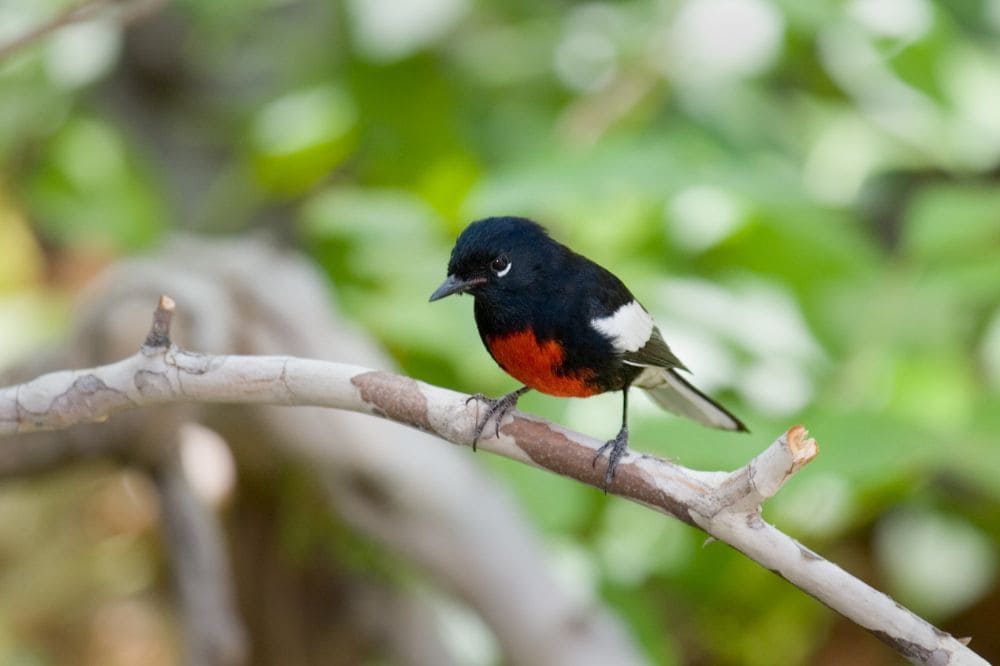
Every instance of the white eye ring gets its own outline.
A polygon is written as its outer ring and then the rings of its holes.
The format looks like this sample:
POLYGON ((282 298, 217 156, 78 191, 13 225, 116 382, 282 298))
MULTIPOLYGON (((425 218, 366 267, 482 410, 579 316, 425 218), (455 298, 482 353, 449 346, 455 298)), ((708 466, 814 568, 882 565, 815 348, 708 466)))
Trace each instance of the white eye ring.
POLYGON ((503 277, 508 274, 512 266, 512 263, 506 256, 502 255, 494 259, 491 264, 491 268, 498 277, 503 277))

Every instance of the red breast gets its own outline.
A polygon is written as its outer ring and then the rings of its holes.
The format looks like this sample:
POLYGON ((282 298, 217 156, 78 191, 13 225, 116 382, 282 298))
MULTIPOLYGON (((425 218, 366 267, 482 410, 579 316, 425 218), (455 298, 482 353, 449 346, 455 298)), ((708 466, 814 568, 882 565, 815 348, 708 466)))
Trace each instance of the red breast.
POLYGON ((594 372, 580 371, 566 373, 561 370, 565 355, 563 347, 555 340, 539 341, 531 330, 524 330, 512 334, 492 336, 487 337, 486 341, 490 352, 499 365, 508 373, 529 387, 548 394, 563 397, 586 397, 602 392, 592 382, 594 372))

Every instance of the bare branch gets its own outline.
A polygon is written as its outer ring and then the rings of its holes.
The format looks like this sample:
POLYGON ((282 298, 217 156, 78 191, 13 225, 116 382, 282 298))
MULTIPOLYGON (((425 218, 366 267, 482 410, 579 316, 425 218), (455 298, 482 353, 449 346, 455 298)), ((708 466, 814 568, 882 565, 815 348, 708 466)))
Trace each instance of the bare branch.
POLYGON ((32 29, 0 46, 0 62, 60 29, 69 25, 88 21, 98 17, 104 12, 113 8, 117 5, 122 5, 117 19, 120 25, 125 25, 141 19, 156 11, 166 4, 167 0, 89 0, 68 7, 32 29))
MULTIPOLYGON (((182 420, 202 423, 226 439, 244 475, 273 476, 276 456, 303 470, 327 490, 325 506, 360 535, 380 544, 423 575, 432 586, 479 616, 496 638, 503 661, 513 664, 628 665, 645 663, 630 633, 610 608, 569 592, 553 575, 538 534, 500 482, 463 449, 444 446, 430 434, 354 412, 329 409, 289 409, 279 406, 191 404, 183 406, 182 420), (476 511, 466 508, 474 498, 476 511)), ((116 263, 82 296, 71 341, 53 353, 36 356, 0 375, 0 386, 22 382, 57 369, 101 365, 131 355, 150 330, 149 305, 167 290, 184 305, 184 318, 173 318, 170 339, 203 350, 238 350, 245 354, 266 354, 278 349, 299 356, 390 368, 391 362, 363 331, 343 319, 331 305, 326 277, 299 254, 277 249, 266 238, 210 239, 175 236, 158 253, 116 263)), ((158 437, 166 408, 123 412, 106 422, 13 437, 0 445, 0 477, 39 473, 97 457, 113 457, 148 465, 158 460, 156 449, 136 459, 135 449, 158 437)), ((304 607, 299 614, 280 621, 301 627, 304 644, 326 640, 304 607)), ((243 598, 267 587, 248 570, 233 568, 243 598)), ((242 607, 249 627, 273 621, 280 610, 242 607)), ((254 650, 284 649, 272 633, 254 633, 254 650)), ((234 532, 235 548, 240 551, 243 536, 234 532)))
POLYGON ((175 303, 169 296, 161 295, 157 307, 154 311, 152 325, 143 347, 152 349, 169 347, 171 343, 170 338, 170 328, 172 317, 176 307, 175 303))
MULTIPOLYGON (((0 390, 0 435, 66 427, 75 423, 104 420, 117 411, 145 406, 187 402, 325 406, 376 415, 426 431, 457 444, 470 445, 477 418, 477 404, 466 404, 467 396, 390 373, 336 363, 274 356, 212 356, 197 354, 173 346, 144 348, 139 354, 113 364, 82 371, 54 373, 20 385, 0 390)), ((765 522, 760 515, 760 502, 776 493, 788 478, 817 455, 819 449, 801 426, 794 426, 744 467, 731 473, 697 471, 653 457, 631 453, 624 459, 609 492, 667 513, 722 540, 865 628, 913 662, 924 664, 987 664, 963 644, 765 522)), ((478 447, 600 488, 604 472, 590 464, 600 441, 516 412, 501 425, 499 436, 481 440, 478 447)))
POLYGON ((248 648, 245 632, 236 610, 232 579, 221 528, 216 518, 193 492, 175 455, 153 469, 153 476, 160 498, 160 503, 184 630, 187 653, 186 663, 198 666, 237 666, 246 662, 248 648))

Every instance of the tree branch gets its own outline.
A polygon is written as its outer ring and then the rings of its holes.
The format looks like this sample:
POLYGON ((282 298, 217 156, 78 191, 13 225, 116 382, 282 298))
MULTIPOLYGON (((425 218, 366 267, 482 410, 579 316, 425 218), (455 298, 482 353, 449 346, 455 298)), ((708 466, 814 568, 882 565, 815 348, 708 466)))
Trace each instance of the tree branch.
POLYGON ((121 5, 117 21, 123 26, 141 19, 160 9, 169 0, 87 0, 83 2, 66 8, 25 33, 0 45, 0 62, 60 29, 66 26, 91 20, 117 5, 121 5))
MULTIPOLYGON (((325 506, 360 535, 384 547, 450 599, 476 614, 490 629, 505 663, 579 666, 587 664, 639 665, 644 662, 632 636, 610 608, 569 592, 554 577, 538 535, 503 485, 460 447, 442 446, 438 438, 393 422, 343 410, 219 404, 185 404, 182 420, 200 423, 224 437, 241 470, 241 483, 276 476, 274 462, 287 461, 326 489, 325 506)), ((362 330, 344 320, 331 305, 327 278, 298 253, 275 249, 266 236, 213 240, 174 235, 156 254, 115 263, 81 297, 73 333, 64 347, 38 354, 0 373, 0 386, 16 384, 61 368, 99 366, 131 355, 149 332, 149 304, 167 290, 185 304, 182 316, 175 316, 169 337, 196 350, 237 350, 243 354, 267 354, 279 350, 292 355, 391 369, 391 363, 362 330)), ((126 411, 105 422, 17 436, 0 445, 0 478, 42 473, 94 458, 136 459, 135 449, 160 439, 166 408, 126 411)), ((240 608, 253 634, 254 654, 283 654, 289 644, 271 629, 260 631, 261 623, 278 624, 297 633, 296 651, 323 644, 328 635, 307 601, 287 614, 279 607, 303 602, 295 588, 282 590, 274 605, 240 608)), ((241 600, 275 594, 255 573, 254 566, 234 568, 241 600)), ((230 533, 234 550, 260 549, 246 533, 230 533)), ((439 625, 431 620, 428 641, 441 640, 439 625)), ((395 595, 415 594, 386 583, 383 587, 395 595)), ((158 458, 141 455, 139 465, 158 458)), ((407 660, 419 653, 406 649, 407 660)))
MULTIPOLYGON (((0 391, 0 436, 103 420, 121 410, 180 402, 262 404, 330 407, 375 415, 426 431, 456 444, 471 445, 478 417, 478 405, 464 395, 394 374, 344 364, 275 356, 212 356, 185 351, 169 342, 169 324, 173 301, 163 296, 154 316, 154 327, 139 353, 119 362, 86 370, 57 372, 0 391)), ((987 664, 958 640, 936 628, 881 593, 765 522, 760 515, 761 502, 776 493, 789 477, 819 454, 817 445, 801 426, 793 426, 747 465, 733 473, 697 471, 651 456, 628 453, 608 491, 671 515, 727 543, 868 630, 915 664, 987 664)), ((591 464, 599 441, 515 411, 502 425, 499 436, 482 439, 478 447, 601 488, 604 473, 591 464)))
POLYGON ((221 526, 213 513, 202 502, 190 486, 175 453, 153 468, 152 475, 158 491, 166 536, 184 628, 187 655, 185 663, 200 666, 237 666, 247 661, 248 646, 244 628, 235 607, 235 593, 221 526))

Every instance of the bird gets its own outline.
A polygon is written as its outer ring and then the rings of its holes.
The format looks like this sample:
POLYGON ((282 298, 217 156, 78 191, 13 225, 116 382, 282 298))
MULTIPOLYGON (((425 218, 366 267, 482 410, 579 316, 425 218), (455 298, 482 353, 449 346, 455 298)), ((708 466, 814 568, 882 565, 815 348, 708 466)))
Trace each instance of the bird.
POLYGON ((592 466, 607 452, 608 461, 604 477, 605 492, 611 486, 619 463, 628 450, 628 398, 631 387, 641 388, 662 408, 705 425, 725 430, 749 432, 742 421, 679 374, 688 370, 668 346, 650 314, 615 274, 552 238, 543 226, 524 217, 502 216, 475 220, 460 233, 450 255, 445 281, 430 295, 431 302, 456 294, 470 294, 474 299, 474 316, 482 342, 498 366, 524 386, 495 399, 479 394, 470 397, 486 403, 485 417, 477 423, 473 449, 492 418, 499 436, 500 423, 526 392, 533 389, 553 396, 582 398, 613 391, 622 391, 622 418, 619 433, 597 450, 592 466))

